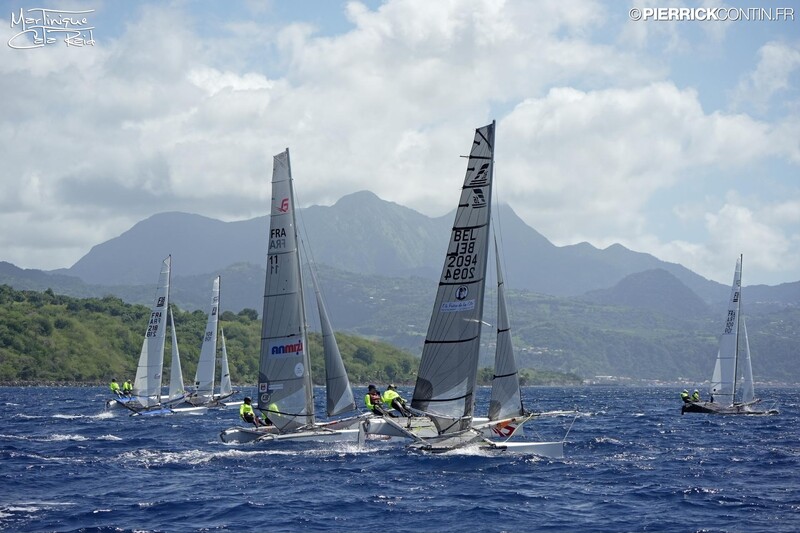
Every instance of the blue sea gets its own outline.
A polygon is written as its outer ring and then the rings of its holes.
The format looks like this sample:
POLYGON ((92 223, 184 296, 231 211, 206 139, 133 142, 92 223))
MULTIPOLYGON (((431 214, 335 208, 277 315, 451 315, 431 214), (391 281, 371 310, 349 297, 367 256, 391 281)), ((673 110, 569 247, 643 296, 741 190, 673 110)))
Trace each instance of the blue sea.
MULTIPOLYGON (((777 400, 779 416, 681 415, 677 388, 594 387, 524 388, 525 405, 540 411, 578 408, 580 415, 543 417, 528 428, 528 436, 557 441, 568 431, 564 460, 466 450, 431 456, 408 450, 398 441, 368 441, 365 446, 327 444, 225 445, 217 437, 222 429, 238 423, 236 408, 214 410, 203 416, 129 417, 124 411, 104 412, 105 388, 0 387, 0 530, 19 532, 139 532, 262 531, 429 532, 517 531, 800 532, 800 394, 796 389, 772 388, 759 391, 769 407, 777 400)), ((481 388, 477 411, 485 413, 489 390, 481 388)), ((321 412, 325 393, 316 393, 321 412)))

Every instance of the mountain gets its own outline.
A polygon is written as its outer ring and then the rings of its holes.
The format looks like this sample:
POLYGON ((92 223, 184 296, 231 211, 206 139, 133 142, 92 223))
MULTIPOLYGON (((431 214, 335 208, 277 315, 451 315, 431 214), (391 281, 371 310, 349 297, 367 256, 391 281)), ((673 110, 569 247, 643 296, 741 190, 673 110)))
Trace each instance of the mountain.
MULTIPOLYGON (((298 210, 298 219, 306 242, 316 262, 359 274, 398 277, 413 275, 435 280, 439 274, 454 214, 431 218, 403 206, 382 200, 371 192, 363 191, 343 197, 334 206, 313 206, 298 210)), ((174 276, 212 275, 233 264, 244 263, 263 266, 267 246, 268 216, 243 221, 224 222, 197 215, 173 212, 155 215, 137 224, 118 237, 97 245, 71 267, 53 272, 78 277, 87 283, 102 285, 152 284, 152 272, 169 253, 173 256, 174 276)), ((709 303, 723 302, 728 294, 725 286, 706 279, 677 264, 664 262, 648 254, 638 253, 617 244, 601 250, 587 243, 558 247, 523 222, 509 206, 497 208, 494 217, 502 231, 502 242, 508 279, 515 287, 556 296, 576 296, 589 291, 611 287, 630 274, 660 268, 669 272, 709 303)))
MULTIPOLYGON (((708 378, 729 287, 703 278, 684 267, 616 245, 600 250, 587 243, 558 247, 523 222, 508 206, 500 206, 493 215, 500 234, 517 356, 522 367, 576 373, 583 376, 614 375, 653 379, 708 378)), ((454 214, 431 218, 363 191, 341 198, 334 206, 312 206, 297 211, 305 251, 312 250, 335 329, 382 340, 416 354, 420 353, 454 214)), ((172 300, 182 311, 205 310, 213 277, 221 275, 221 310, 237 313, 244 308, 262 311, 268 226, 268 216, 237 222, 223 222, 205 217, 175 212, 156 215, 140 222, 121 235, 95 247, 70 268, 51 272, 20 269, 8 263, 0 263, 0 284, 79 297, 115 296, 129 303, 150 305, 162 258, 173 254, 172 300)), ((744 297, 757 378, 800 382, 794 356, 800 349, 800 281, 773 287, 744 285, 744 297)), ((490 267, 484 321, 494 324, 495 297, 490 267)), ((491 365, 494 337, 485 329, 481 359, 482 365, 491 365)))
POLYGON ((673 275, 662 269, 655 269, 629 275, 611 288, 591 291, 582 296, 582 299, 599 304, 619 306, 649 310, 669 316, 694 317, 698 318, 708 315, 710 308, 704 301, 673 275))

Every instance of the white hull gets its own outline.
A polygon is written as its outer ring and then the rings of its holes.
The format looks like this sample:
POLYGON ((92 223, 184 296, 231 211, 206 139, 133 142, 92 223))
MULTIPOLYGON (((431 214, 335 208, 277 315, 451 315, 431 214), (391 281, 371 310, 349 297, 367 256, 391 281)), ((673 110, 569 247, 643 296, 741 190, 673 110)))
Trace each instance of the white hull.
POLYGON ((564 442, 532 442, 516 441, 514 442, 494 442, 481 447, 489 450, 496 451, 519 454, 531 454, 543 457, 552 458, 564 458, 564 442))
MULTIPOLYGON (((408 432, 422 439, 437 437, 439 433, 432 421, 426 417, 400 417, 392 418, 390 422, 383 418, 375 416, 365 420, 364 428, 367 435, 379 435, 391 437, 409 438, 408 432), (399 430, 394 424, 401 426, 406 432, 399 430)), ((504 431, 508 431, 504 420, 496 424, 489 424, 488 418, 479 417, 473 419, 473 425, 477 427, 485 438, 504 436, 504 431)), ((511 427, 516 428, 515 424, 511 427)))
POLYGON ((274 427, 270 426, 265 428, 258 428, 232 427, 221 432, 220 437, 223 442, 232 444, 286 442, 359 442, 360 429, 330 429, 326 427, 320 427, 309 430, 299 431, 283 434, 277 433, 274 427))

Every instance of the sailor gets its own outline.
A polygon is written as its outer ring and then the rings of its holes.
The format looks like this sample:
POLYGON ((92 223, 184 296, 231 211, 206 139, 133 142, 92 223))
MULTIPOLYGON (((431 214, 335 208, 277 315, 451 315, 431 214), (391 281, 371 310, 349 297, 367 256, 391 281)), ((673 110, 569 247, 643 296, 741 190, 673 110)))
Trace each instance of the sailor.
POLYGON ((697 402, 700 401, 700 395, 699 390, 695 389, 692 395, 691 399, 693 402, 697 402))
POLYGON ((123 383, 122 390, 123 394, 129 398, 132 394, 132 389, 133 391, 132 385, 129 380, 127 380, 123 383))
POLYGON ((680 393, 681 399, 682 399, 684 403, 690 403, 691 399, 689 393, 687 389, 685 389, 680 393))
POLYGON ((122 393, 121 393, 119 384, 117 383, 116 378, 112 378, 110 385, 110 390, 119 397, 122 397, 122 393))
POLYGON ((383 403, 397 410, 402 415, 406 417, 413 416, 405 405, 406 401, 396 391, 396 387, 394 384, 390 384, 385 392, 383 393, 382 398, 383 403))
POLYGON ((258 427, 261 425, 266 425, 255 413, 251 405, 251 397, 245 397, 242 404, 240 408, 240 418, 247 423, 251 423, 258 427))
POLYGON ((371 411, 378 416, 382 416, 386 414, 390 416, 393 416, 384 409, 382 397, 376 386, 371 384, 368 388, 368 393, 365 395, 364 400, 367 409, 371 411))

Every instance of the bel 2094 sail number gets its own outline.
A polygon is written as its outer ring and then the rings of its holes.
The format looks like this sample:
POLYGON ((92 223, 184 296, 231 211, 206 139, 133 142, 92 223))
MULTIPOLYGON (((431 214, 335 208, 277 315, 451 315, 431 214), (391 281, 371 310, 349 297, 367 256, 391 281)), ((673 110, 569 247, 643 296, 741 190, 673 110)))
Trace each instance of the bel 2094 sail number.
POLYGON ((446 270, 444 274, 444 280, 469 280, 475 278, 475 267, 477 263, 477 255, 475 252, 475 244, 477 236, 474 229, 456 229, 453 233, 453 242, 455 249, 448 254, 446 262, 446 270))

